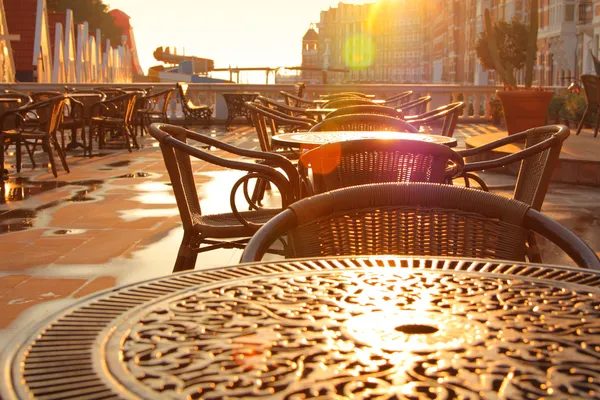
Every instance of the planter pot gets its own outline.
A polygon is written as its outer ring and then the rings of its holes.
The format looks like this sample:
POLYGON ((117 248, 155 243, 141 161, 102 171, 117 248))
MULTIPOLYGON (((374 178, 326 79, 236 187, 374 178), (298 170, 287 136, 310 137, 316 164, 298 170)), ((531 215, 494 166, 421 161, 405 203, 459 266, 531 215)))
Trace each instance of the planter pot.
POLYGON ((531 128, 542 126, 547 124, 547 112, 550 101, 554 95, 552 91, 518 90, 516 91, 498 91, 497 94, 501 101, 504 112, 504 118, 507 130, 509 135, 521 132, 531 128))

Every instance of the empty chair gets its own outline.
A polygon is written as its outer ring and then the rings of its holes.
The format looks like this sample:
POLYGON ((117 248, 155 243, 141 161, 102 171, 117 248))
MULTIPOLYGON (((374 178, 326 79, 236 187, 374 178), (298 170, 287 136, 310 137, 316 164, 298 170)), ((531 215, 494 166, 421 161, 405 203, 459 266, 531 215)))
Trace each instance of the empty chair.
POLYGON ((428 104, 430 103, 432 99, 431 96, 424 96, 413 100, 408 101, 400 106, 400 110, 404 116, 418 115, 426 112, 428 104))
POLYGON ((597 137, 598 132, 600 125, 600 76, 585 74, 581 76, 581 80, 584 87, 587 103, 586 108, 577 128, 576 135, 579 135, 586 119, 593 110, 596 110, 596 123, 594 131, 594 137, 597 137))
POLYGON ((417 133, 419 130, 407 122, 396 118, 384 115, 366 114, 351 114, 326 119, 311 128, 309 132, 326 131, 387 131, 408 132, 417 133))
POLYGON ((212 113, 212 109, 206 105, 198 105, 194 103, 189 94, 188 89, 188 84, 179 81, 176 86, 180 99, 182 110, 184 114, 186 122, 201 123, 205 126, 209 126, 212 113))
POLYGON ((121 96, 127 93, 127 92, 119 88, 115 87, 95 87, 97 88, 93 88, 93 90, 99 91, 105 94, 107 100, 109 100, 115 97, 121 96))
POLYGON ((346 98, 351 98, 355 97, 362 98, 368 98, 368 95, 358 92, 342 92, 338 93, 330 94, 326 95, 322 95, 320 96, 321 100, 328 100, 328 101, 337 99, 346 98))
POLYGON ((403 114, 399 111, 391 107, 382 106, 380 105, 373 104, 371 105, 358 105, 339 108, 337 110, 333 111, 326 115, 326 119, 339 116, 351 114, 365 114, 386 115, 392 117, 398 118, 402 118, 403 114))
POLYGON ((248 244, 241 258, 242 262, 258 261, 275 240, 286 234, 288 240, 287 257, 316 257, 350 255, 383 255, 465 257, 522 261, 526 260, 527 238, 531 232, 538 233, 555 243, 573 259, 578 266, 600 270, 600 261, 592 249, 568 229, 521 202, 498 195, 463 187, 430 183, 385 183, 349 187, 328 192, 301 200, 291 205, 257 231, 248 244))
POLYGON ((95 90, 76 90, 68 93, 66 107, 68 107, 68 111, 63 119, 60 126, 61 138, 61 144, 64 149, 72 149, 80 146, 86 149, 86 139, 85 130, 90 128, 93 106, 98 103, 106 100, 106 96, 103 92, 95 90), (71 131, 71 142, 65 146, 64 139, 64 131, 67 129, 71 131), (78 130, 81 130, 82 143, 78 143, 76 139, 78 130))
MULTIPOLYGON (((220 248, 243 248, 249 237, 263 224, 279 212, 280 208, 256 209, 256 204, 251 204, 253 211, 238 211, 233 199, 230 203, 232 207, 231 212, 208 215, 202 213, 193 170, 192 159, 198 159, 225 168, 249 172, 234 184, 231 194, 231 199, 235 198, 236 192, 240 185, 246 186, 248 179, 258 177, 274 184, 280 190, 282 207, 286 207, 298 197, 298 177, 295 167, 285 158, 276 154, 246 150, 232 146, 210 137, 176 126, 161 124, 152 124, 149 128, 150 134, 159 141, 165 163, 172 185, 183 226, 184 233, 175 264, 174 272, 194 268, 198 253, 220 248), (222 157, 187 144, 188 139, 206 146, 212 146, 224 152, 229 156, 244 157, 260 160, 269 164, 222 157), (284 173, 280 172, 272 166, 281 168, 284 173)), ((251 200, 245 191, 246 199, 251 200)))
POLYGON ((374 103, 367 98, 357 97, 346 97, 344 98, 335 99, 323 104, 321 108, 327 108, 336 109, 349 106, 358 105, 369 105, 374 103))
POLYGON ((393 96, 386 98, 384 104, 388 106, 392 106, 397 107, 409 101, 413 93, 412 89, 407 91, 403 92, 393 96))
POLYGON ((464 164, 461 156, 455 151, 445 145, 414 140, 400 140, 362 139, 326 144, 305 153, 299 158, 298 167, 300 176, 305 185, 306 195, 312 195, 340 188, 365 184, 389 182, 426 182, 443 183, 453 176, 461 173, 464 164))
POLYGON ((279 91, 280 94, 284 99, 286 105, 292 107, 316 107, 318 103, 314 102, 313 100, 309 100, 301 97, 284 91, 279 91))
POLYGON ((174 89, 171 88, 154 93, 145 95, 142 103, 143 108, 137 110, 143 127, 142 133, 151 123, 158 122, 169 123, 168 114, 168 109, 174 89))
POLYGON ((309 116, 306 112, 306 109, 299 107, 292 106, 284 104, 278 102, 260 95, 256 97, 255 101, 260 103, 268 107, 281 112, 290 116, 301 117, 305 117, 309 118, 309 116))
POLYGON ((87 150, 83 149, 85 154, 86 150, 92 156, 92 137, 96 132, 98 135, 99 149, 104 147, 107 131, 113 137, 119 136, 123 138, 128 151, 132 152, 132 145, 139 149, 133 126, 133 117, 137 95, 136 93, 125 93, 125 94, 105 100, 101 102, 94 104, 92 112, 95 115, 91 118, 90 127, 88 133, 89 139, 87 145, 87 150))
POLYGON ((37 92, 33 92, 29 94, 33 102, 45 101, 50 99, 54 97, 61 96, 63 95, 63 93, 56 91, 41 91, 37 92))
MULTIPOLYGON (((22 166, 22 147, 24 146, 30 157, 34 169, 36 165, 33 154, 39 141, 47 154, 53 175, 57 178, 57 171, 54 158, 53 149, 56 150, 64 170, 69 173, 69 170, 64 153, 56 138, 56 133, 63 117, 63 110, 65 102, 65 96, 56 96, 47 100, 29 104, 22 107, 7 111, 0 117, 0 143, 4 145, 14 144, 16 148, 16 167, 19 172, 22 166)), ((0 151, 0 165, 4 165, 4 151, 0 151)))
POLYGON ((464 102, 456 102, 438 108, 416 116, 405 116, 404 119, 412 125, 422 130, 425 126, 431 128, 431 132, 440 135, 448 137, 452 137, 458 121, 459 116, 462 115, 465 106, 464 102))
POLYGON ((569 136, 570 132, 569 128, 563 125, 551 125, 530 129, 523 132, 511 135, 478 147, 457 151, 461 156, 467 159, 462 173, 466 178, 475 180, 484 190, 488 190, 487 186, 484 181, 472 173, 508 166, 512 164, 520 163, 518 175, 513 197, 537 210, 541 209, 554 169, 558 163, 563 143, 569 136), (468 161, 468 157, 476 157, 512 143, 521 143, 525 142, 523 150, 493 159, 481 161, 468 161))

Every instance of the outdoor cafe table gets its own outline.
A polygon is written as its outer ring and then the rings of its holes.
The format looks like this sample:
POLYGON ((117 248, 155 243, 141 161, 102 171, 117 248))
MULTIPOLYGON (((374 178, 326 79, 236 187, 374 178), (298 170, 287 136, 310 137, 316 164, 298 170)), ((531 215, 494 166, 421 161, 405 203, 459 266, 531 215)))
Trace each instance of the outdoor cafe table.
POLYGON ((600 392, 600 272, 583 269, 491 260, 413 258, 374 256, 274 261, 186 272, 114 289, 89 297, 29 331, 18 332, 17 342, 8 345, 3 361, 0 397, 5 398, 204 398, 209 399, 258 397, 282 399, 368 397, 403 398, 596 398, 600 392))
POLYGON ((279 134, 272 137, 273 145, 277 147, 295 148, 299 148, 303 150, 309 150, 328 143, 362 139, 399 139, 423 141, 447 145, 450 147, 457 147, 457 141, 455 138, 438 135, 404 132, 382 131, 323 131, 319 132, 303 132, 279 134))

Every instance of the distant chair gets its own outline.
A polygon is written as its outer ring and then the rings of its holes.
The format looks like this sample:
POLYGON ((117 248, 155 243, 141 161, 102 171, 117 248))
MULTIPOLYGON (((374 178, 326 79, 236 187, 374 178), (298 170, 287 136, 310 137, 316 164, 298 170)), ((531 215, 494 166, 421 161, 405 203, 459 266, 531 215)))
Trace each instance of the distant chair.
POLYGON ((398 107, 403 104, 409 101, 410 101, 410 97, 411 97, 413 93, 412 89, 407 91, 403 92, 393 96, 386 98, 384 104, 387 106, 391 106, 398 107))
POLYGON ((329 108, 336 109, 344 107, 352 106, 357 105, 370 105, 375 104, 371 100, 361 97, 345 97, 341 98, 335 99, 323 104, 321 108, 329 108))
POLYGON ((144 96, 142 104, 145 107, 142 109, 138 109, 138 112, 143 128, 142 132, 147 129, 150 124, 156 122, 169 123, 168 110, 174 89, 171 88, 144 96))
POLYGON ((411 125, 411 124, 400 119, 384 115, 366 114, 351 114, 326 119, 311 128, 309 132, 330 131, 385 131, 408 132, 417 133, 418 129, 411 125))
POLYGON ((392 182, 423 182, 444 183, 457 174, 461 174, 464 164, 462 157, 455 151, 445 145, 414 140, 393 139, 389 140, 373 139, 363 139, 325 144, 301 155, 298 164, 298 168, 301 179, 305 182, 306 196, 309 196, 340 188, 365 184, 392 182))
POLYGON ((292 107, 304 107, 302 106, 311 107, 316 107, 318 103, 316 103, 312 100, 305 99, 301 97, 284 91, 279 91, 280 94, 284 99, 286 105, 292 107))
POLYGON ((92 110, 93 116, 90 122, 90 128, 88 132, 89 139, 87 143, 88 148, 83 151, 88 153, 91 158, 92 154, 93 133, 98 133, 99 148, 104 148, 106 136, 107 131, 111 136, 121 136, 124 140, 128 151, 132 153, 132 145, 139 150, 139 145, 137 141, 133 127, 133 117, 135 108, 137 93, 125 93, 125 94, 102 101, 93 105, 92 110))
POLYGON ((425 96, 412 100, 411 100, 401 105, 399 109, 405 117, 408 116, 424 114, 427 110, 427 106, 432 100, 431 96, 425 96))
POLYGON ((206 105, 196 105, 191 99, 188 92, 188 84, 183 82, 178 82, 176 86, 180 98, 182 110, 184 114, 186 122, 190 121, 193 122, 201 122, 205 126, 209 126, 212 113, 212 109, 206 105))
POLYGON ((274 242, 283 236, 287 237, 288 244, 286 258, 365 255, 429 256, 438 257, 464 257, 485 259, 525 261, 527 252, 527 237, 535 232, 555 243, 573 259, 579 267, 600 270, 600 261, 592 249, 568 229, 525 204, 499 195, 457 186, 429 183, 383 183, 348 187, 313 196, 294 203, 258 230, 248 244, 241 258, 241 262, 259 261, 274 242))
POLYGON ((92 89, 96 90, 101 92, 105 94, 107 100, 109 100, 115 97, 121 96, 127 93, 127 92, 119 88, 115 87, 97 87, 92 89))
POLYGON ((352 98, 356 97, 361 98, 368 98, 366 94, 359 92, 341 92, 332 94, 325 95, 321 95, 319 99, 324 100, 330 101, 345 98, 352 98))
POLYGON ((455 102, 438 108, 416 116, 405 116, 404 119, 412 125, 422 130, 425 126, 431 128, 431 133, 437 134, 443 136, 452 137, 458 121, 458 119, 462 114, 465 107, 464 102, 455 102))
POLYGON ((580 77, 584 87, 587 104, 586 108, 577 128, 576 135, 579 135, 586 119, 593 110, 596 109, 596 123, 594 133, 594 137, 597 137, 600 126, 600 76, 585 74, 580 77))
POLYGON ((177 126, 162 124, 152 124, 149 128, 150 134, 158 140, 172 185, 184 230, 183 237, 174 267, 174 272, 193 269, 198 253, 221 248, 244 248, 249 237, 262 225, 279 212, 280 208, 259 209, 246 192, 247 180, 257 178, 269 181, 279 189, 282 206, 286 207, 296 200, 299 192, 298 179, 295 167, 285 158, 277 154, 253 151, 235 147, 210 137, 177 126), (196 187, 195 176, 192 166, 193 158, 224 168, 247 172, 232 188, 230 198, 231 212, 208 215, 202 212, 196 187), (235 205, 235 195, 241 184, 244 189, 244 194, 252 209, 251 211, 239 211, 235 205), (206 146, 212 146, 227 154, 228 158, 187 144, 188 139, 206 146), (240 160, 241 156, 251 160, 240 160), (282 168, 283 173, 275 168, 282 168))
POLYGON ((351 106, 339 108, 326 115, 325 119, 344 115, 353 114, 366 114, 385 115, 396 118, 402 118, 402 112, 399 111, 391 107, 388 107, 374 104, 372 105, 361 105, 351 106))
POLYGON ((85 135, 86 127, 89 129, 91 124, 92 112, 94 105, 106 100, 106 95, 100 91, 84 89, 72 91, 68 93, 66 107, 70 110, 66 114, 60 126, 61 138, 61 143, 63 148, 70 149, 77 146, 76 138, 78 130, 81 129, 82 145, 85 153, 86 145, 86 139, 85 135), (71 143, 65 146, 64 139, 64 132, 67 128, 71 131, 71 143))
POLYGON ((259 102, 268 107, 286 114, 290 116, 298 117, 299 116, 308 117, 308 114, 306 113, 306 109, 299 107, 292 106, 278 102, 263 96, 258 95, 255 100, 259 102))
POLYGON ((33 101, 34 102, 45 101, 51 99, 51 98, 64 95, 65 94, 57 91, 41 91, 39 92, 34 92, 30 93, 30 96, 33 101))
MULTIPOLYGON (((53 175, 57 178, 57 171, 53 152, 53 148, 58 155, 64 170, 69 172, 65 155, 57 139, 56 134, 63 116, 65 96, 55 96, 48 100, 31 103, 22 107, 13 109, 6 112, 0 117, 0 145, 5 146, 15 143, 16 149, 16 165, 17 171, 21 171, 22 163, 21 149, 23 145, 29 155, 34 169, 36 165, 33 155, 36 146, 40 141, 47 154, 53 175)), ((4 166, 4 147, 0 150, 0 165, 4 166)))

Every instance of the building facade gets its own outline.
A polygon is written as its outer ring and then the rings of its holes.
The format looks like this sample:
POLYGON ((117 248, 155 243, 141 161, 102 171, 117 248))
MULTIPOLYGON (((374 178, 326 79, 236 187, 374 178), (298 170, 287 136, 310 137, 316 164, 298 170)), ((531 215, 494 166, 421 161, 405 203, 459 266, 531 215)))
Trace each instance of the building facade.
MULTIPOLYGON (((376 2, 363 4, 340 4, 321 12, 318 28, 318 54, 314 57, 321 68, 350 68, 350 73, 334 75, 330 82, 411 83, 445 83, 487 85, 499 84, 493 71, 485 71, 477 60, 475 49, 477 39, 484 31, 484 10, 489 7, 493 21, 516 18, 527 24, 529 13, 529 0, 377 0, 376 2)), ((594 71, 593 56, 598 56, 600 48, 600 0, 539 0, 539 21, 537 62, 535 67, 534 84, 543 86, 568 85, 569 78, 594 71)), ((523 82, 523 72, 517 72, 519 82, 523 82)))

